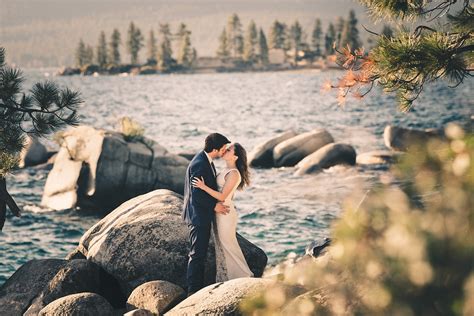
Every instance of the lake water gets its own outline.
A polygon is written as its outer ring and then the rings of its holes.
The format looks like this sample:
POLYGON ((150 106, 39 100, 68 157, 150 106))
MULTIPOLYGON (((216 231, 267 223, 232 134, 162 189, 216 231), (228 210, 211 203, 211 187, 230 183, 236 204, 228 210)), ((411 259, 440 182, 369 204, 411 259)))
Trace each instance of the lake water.
MULTIPOLYGON (((85 101, 80 110, 82 123, 102 128, 115 129, 121 116, 129 116, 142 124, 146 135, 174 152, 196 152, 202 148, 205 136, 217 130, 250 150, 256 145, 289 128, 302 132, 324 127, 334 136, 335 140, 353 145, 358 153, 384 148, 382 136, 385 126, 389 124, 415 128, 438 128, 451 121, 466 121, 473 113, 472 92, 474 80, 468 80, 454 91, 443 82, 428 86, 416 105, 415 111, 405 114, 398 112, 395 98, 376 90, 361 101, 349 100, 343 108, 339 106, 334 95, 321 93, 321 87, 328 78, 334 81, 343 74, 337 71, 315 72, 293 72, 142 76, 130 77, 54 77, 54 81, 80 91, 85 101)), ((386 168, 359 167, 335 167, 318 174, 300 177, 294 176, 292 168, 261 170, 252 169, 252 186, 243 192, 238 192, 235 201, 240 217, 238 231, 249 240, 264 249, 268 255, 270 263, 275 264, 291 253, 302 254, 311 240, 328 236, 331 222, 340 215, 343 201, 354 190, 363 193, 376 183, 380 175, 387 172, 386 168)), ((13 218, 9 215, 3 231, 0 235, 0 285, 21 265, 31 259, 48 258, 63 258, 74 249, 83 233, 100 218, 71 210, 51 212, 39 206, 47 172, 30 169, 17 171, 9 177, 7 183, 10 191, 24 212, 22 218, 13 218)), ((44 71, 30 70, 25 72, 26 81, 24 87, 28 90, 35 81, 45 80, 44 71)))

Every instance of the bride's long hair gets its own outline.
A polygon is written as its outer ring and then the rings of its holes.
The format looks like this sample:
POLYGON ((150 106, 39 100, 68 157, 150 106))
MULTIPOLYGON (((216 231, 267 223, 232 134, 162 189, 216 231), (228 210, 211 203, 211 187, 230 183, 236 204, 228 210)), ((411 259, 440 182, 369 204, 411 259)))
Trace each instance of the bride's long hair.
POLYGON ((235 143, 234 146, 234 153, 238 158, 236 161, 236 166, 240 173, 241 177, 241 181, 238 187, 239 190, 242 190, 246 185, 247 187, 250 183, 250 175, 248 167, 247 156, 246 150, 239 143, 235 143))

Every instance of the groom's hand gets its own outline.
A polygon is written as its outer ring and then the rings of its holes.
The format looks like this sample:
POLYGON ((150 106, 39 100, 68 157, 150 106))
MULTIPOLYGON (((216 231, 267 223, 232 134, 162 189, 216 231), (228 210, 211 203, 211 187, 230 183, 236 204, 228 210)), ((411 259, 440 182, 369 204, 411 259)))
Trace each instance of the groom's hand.
POLYGON ((229 207, 220 202, 218 203, 217 203, 214 209, 215 212, 218 213, 225 215, 229 213, 229 207))

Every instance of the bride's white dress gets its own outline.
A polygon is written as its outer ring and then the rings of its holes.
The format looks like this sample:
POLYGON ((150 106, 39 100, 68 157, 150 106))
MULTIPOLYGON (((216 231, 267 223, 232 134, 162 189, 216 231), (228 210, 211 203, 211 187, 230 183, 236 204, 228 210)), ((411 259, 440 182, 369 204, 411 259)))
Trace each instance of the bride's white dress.
POLYGON ((250 270, 239 245, 236 236, 236 229, 238 216, 233 203, 234 194, 240 182, 241 177, 239 171, 236 169, 229 169, 227 168, 217 175, 217 182, 219 191, 221 191, 225 183, 225 177, 231 170, 236 170, 239 175, 239 180, 227 198, 224 202, 225 205, 229 206, 230 211, 227 215, 216 214, 216 220, 214 226, 214 234, 216 250, 216 282, 221 282, 242 277, 251 277, 254 275, 250 270))

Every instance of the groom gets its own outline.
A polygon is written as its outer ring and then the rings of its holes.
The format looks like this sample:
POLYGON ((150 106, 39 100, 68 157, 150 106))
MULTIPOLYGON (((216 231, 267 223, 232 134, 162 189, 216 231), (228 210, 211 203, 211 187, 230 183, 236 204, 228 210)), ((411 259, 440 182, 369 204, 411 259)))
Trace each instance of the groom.
POLYGON ((217 191, 216 171, 213 160, 222 157, 226 151, 227 145, 231 142, 224 136, 214 132, 206 137, 204 151, 199 152, 192 160, 187 168, 185 181, 183 210, 182 217, 188 226, 190 247, 187 274, 188 297, 200 289, 204 286, 204 268, 210 236, 211 224, 215 217, 215 212, 225 214, 229 212, 228 207, 219 202, 214 198, 198 188, 193 187, 191 181, 194 177, 202 177, 207 185, 217 191))

